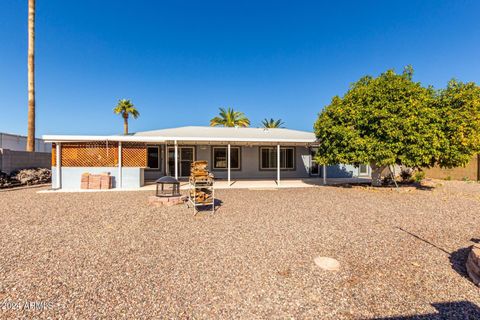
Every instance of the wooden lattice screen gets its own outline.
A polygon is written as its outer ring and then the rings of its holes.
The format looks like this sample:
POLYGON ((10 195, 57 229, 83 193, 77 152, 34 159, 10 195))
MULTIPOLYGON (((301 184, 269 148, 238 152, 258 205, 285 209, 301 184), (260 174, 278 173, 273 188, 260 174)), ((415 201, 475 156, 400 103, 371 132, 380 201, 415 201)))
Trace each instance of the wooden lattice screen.
POLYGON ((122 143, 122 166, 127 167, 147 167, 147 149, 145 143, 122 143))
POLYGON ((86 143, 67 143, 61 145, 61 158, 62 166, 71 167, 113 167, 118 165, 118 143, 114 142, 90 142, 86 143))
MULTIPOLYGON (((61 165, 67 167, 113 167, 118 166, 118 142, 85 142, 83 143, 61 143, 61 165)), ((146 145, 142 143, 123 142, 122 145, 122 166, 127 167, 147 167, 147 154, 146 145)), ((52 143, 52 166, 56 166, 56 145, 52 143)))

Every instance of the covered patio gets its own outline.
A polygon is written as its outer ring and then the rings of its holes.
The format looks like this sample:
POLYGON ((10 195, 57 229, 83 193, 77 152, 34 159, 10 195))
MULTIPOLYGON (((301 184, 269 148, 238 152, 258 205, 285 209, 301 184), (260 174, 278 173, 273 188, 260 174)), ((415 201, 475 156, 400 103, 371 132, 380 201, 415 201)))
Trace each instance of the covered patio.
MULTIPOLYGON (((254 190, 288 188, 304 188, 317 187, 327 185, 354 184, 362 183, 369 184, 372 180, 369 178, 330 178, 324 179, 314 177, 316 178, 290 179, 282 179, 281 184, 278 184, 276 180, 268 179, 233 179, 235 180, 216 179, 214 184, 216 189, 250 189, 254 190)), ((144 191, 149 190, 155 190, 155 181, 148 181, 140 190, 144 191)), ((180 190, 186 190, 189 188, 187 180, 180 180, 180 190)))

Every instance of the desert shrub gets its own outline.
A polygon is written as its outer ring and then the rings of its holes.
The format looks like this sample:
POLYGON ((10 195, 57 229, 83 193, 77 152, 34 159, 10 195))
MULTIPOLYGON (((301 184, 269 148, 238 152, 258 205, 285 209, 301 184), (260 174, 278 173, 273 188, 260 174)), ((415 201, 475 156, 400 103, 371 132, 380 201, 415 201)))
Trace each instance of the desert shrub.
POLYGON ((21 184, 25 185, 29 185, 47 183, 51 181, 51 170, 44 168, 34 168, 30 169, 22 169, 11 173, 10 178, 13 180, 18 180, 21 184))
POLYGON ((413 176, 414 181, 418 183, 422 181, 425 177, 425 172, 423 171, 417 171, 413 176))

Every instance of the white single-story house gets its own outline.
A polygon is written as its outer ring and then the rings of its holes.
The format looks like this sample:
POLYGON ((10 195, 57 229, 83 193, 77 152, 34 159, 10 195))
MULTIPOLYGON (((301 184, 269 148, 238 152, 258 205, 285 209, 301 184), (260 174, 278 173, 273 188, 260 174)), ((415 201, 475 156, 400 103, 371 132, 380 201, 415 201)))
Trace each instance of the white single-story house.
POLYGON ((52 184, 54 188, 69 189, 80 189, 81 174, 86 173, 93 173, 109 172, 113 179, 113 188, 135 189, 143 186, 145 182, 155 180, 161 176, 170 175, 178 179, 187 178, 190 174, 190 165, 192 161, 205 160, 209 162, 209 169, 217 179, 233 180, 238 179, 275 179, 279 185, 281 179, 298 179, 314 177, 323 178, 344 178, 370 176, 370 166, 333 165, 322 168, 312 159, 318 145, 315 135, 311 132, 301 131, 282 128, 255 128, 187 126, 182 127, 141 132, 125 135, 96 136, 76 135, 45 135, 42 139, 53 143, 52 156, 52 184))

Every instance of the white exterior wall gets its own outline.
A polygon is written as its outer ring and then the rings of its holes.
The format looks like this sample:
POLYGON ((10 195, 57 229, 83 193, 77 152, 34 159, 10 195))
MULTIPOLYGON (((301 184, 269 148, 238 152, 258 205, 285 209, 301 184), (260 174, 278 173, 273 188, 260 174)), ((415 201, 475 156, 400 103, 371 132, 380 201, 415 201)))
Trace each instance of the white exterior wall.
MULTIPOLYGON (((241 170, 231 170, 231 179, 276 179, 276 170, 271 170, 267 171, 259 169, 259 148, 262 146, 240 146, 241 150, 241 170)), ((310 176, 311 157, 308 147, 295 146, 295 170, 281 170, 281 177, 286 178, 306 178, 310 176)), ((208 161, 210 171, 213 172, 216 178, 227 179, 227 170, 213 170, 212 148, 218 145, 185 145, 183 146, 193 146, 195 149, 195 160, 204 160, 208 161)), ((327 176, 330 178, 350 178, 359 176, 359 169, 351 165, 338 164, 340 165, 332 165, 327 167, 327 176)), ((165 152, 164 145, 159 145, 161 152, 161 170, 153 170, 145 169, 145 180, 155 180, 165 175, 165 152)), ((319 177, 322 177, 322 171, 321 169, 319 177)), ((239 147, 232 143, 232 147, 239 147)), ((223 148, 227 145, 221 145, 223 148)))
MULTIPOLYGON (((26 147, 27 137, 19 135, 8 134, 4 133, 0 133, 0 148, 7 149, 15 151, 25 151, 26 147)), ((35 152, 51 152, 52 146, 51 148, 51 143, 47 143, 40 139, 35 139, 35 152)))
MULTIPOLYGON (((113 189, 118 187, 118 167, 61 167, 61 190, 81 190, 81 174, 86 173, 97 174, 107 172, 113 177, 113 189)), ((122 167, 122 189, 134 189, 139 188, 144 185, 144 169, 136 167, 122 167)), ((57 184, 57 180, 56 167, 52 167, 52 185, 54 188, 57 184)))
MULTIPOLYGON (((260 170, 260 146, 241 146, 241 169, 237 170, 231 169, 231 179, 260 179, 265 178, 272 179, 276 179, 277 175, 277 170, 260 170)), ((281 170, 281 178, 305 178, 309 177, 310 161, 309 149, 306 147, 295 146, 295 170, 281 170)), ((209 170, 214 174, 216 178, 227 179, 227 170, 213 170, 212 146, 196 146, 196 160, 207 160, 209 164, 209 170)), ((231 147, 236 147, 233 143, 231 147)))

